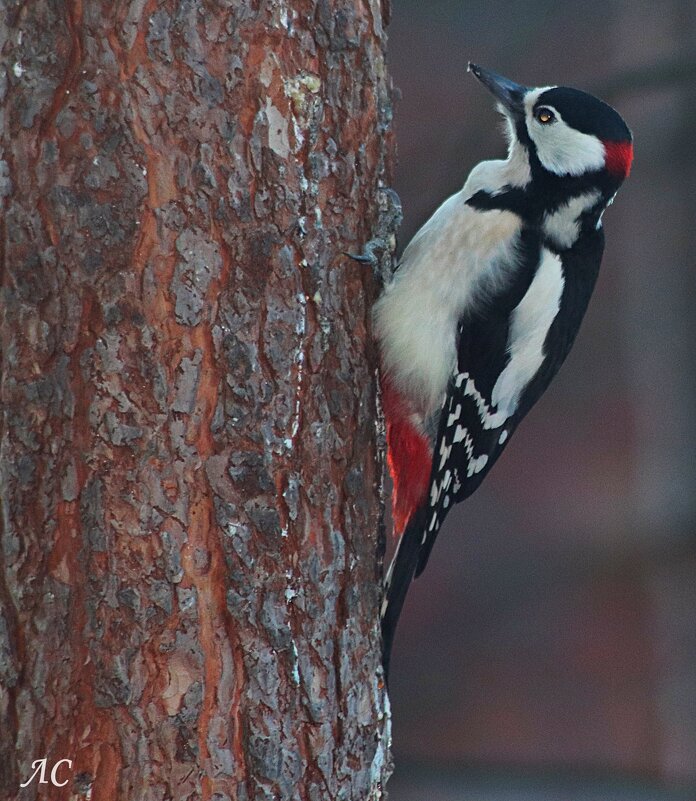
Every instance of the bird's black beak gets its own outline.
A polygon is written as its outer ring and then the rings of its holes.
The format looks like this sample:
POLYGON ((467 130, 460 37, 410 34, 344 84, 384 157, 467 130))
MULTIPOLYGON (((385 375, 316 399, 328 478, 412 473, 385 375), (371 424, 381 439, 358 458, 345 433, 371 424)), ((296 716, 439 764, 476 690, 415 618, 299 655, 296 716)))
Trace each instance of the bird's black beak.
POLYGON ((524 117, 524 96, 528 90, 528 88, 473 63, 469 61, 468 69, 493 95, 499 102, 505 111, 514 117, 524 117))

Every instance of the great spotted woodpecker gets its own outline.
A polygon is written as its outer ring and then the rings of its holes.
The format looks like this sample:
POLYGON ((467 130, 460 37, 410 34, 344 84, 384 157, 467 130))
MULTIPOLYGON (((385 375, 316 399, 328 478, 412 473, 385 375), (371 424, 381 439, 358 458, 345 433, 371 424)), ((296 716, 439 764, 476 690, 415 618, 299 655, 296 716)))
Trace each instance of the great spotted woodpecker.
POLYGON ((573 344, 595 284, 604 246, 602 215, 631 169, 633 153, 631 131, 611 106, 577 89, 562 87, 527 88, 471 63, 468 68, 494 96, 506 122, 509 150, 507 159, 482 162, 473 169, 462 190, 444 202, 405 248, 393 280, 376 303, 373 320, 381 358, 381 384, 387 434, 388 465, 393 481, 393 521, 399 544, 385 581, 382 621, 385 672, 387 668, 395 629, 410 582, 423 571, 440 528, 450 508, 473 493, 503 451, 520 421, 549 385, 573 344))

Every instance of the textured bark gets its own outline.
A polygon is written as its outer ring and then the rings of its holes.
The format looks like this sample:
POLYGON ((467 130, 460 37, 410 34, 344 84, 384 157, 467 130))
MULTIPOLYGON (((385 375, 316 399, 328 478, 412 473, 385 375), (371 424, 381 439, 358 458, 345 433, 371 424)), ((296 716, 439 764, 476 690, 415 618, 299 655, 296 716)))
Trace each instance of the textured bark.
POLYGON ((372 271, 341 254, 369 247, 386 260, 390 242, 390 94, 384 59, 386 12, 379 0, 177 0, 4 1, 0 14, 3 71, 0 75, 2 236, 2 531, 0 573, 0 797, 147 801, 151 799, 377 799, 389 766, 387 702, 380 671, 378 627, 381 469, 369 311, 376 289, 372 271), (64 788, 29 783, 34 759, 74 760, 64 788))

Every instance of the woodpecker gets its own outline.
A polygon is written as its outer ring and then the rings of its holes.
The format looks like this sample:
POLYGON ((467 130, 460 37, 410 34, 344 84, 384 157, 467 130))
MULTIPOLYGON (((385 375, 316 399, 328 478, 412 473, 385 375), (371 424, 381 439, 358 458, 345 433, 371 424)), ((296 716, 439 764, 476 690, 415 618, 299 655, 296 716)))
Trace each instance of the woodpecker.
POLYGON ((380 354, 380 377, 387 438, 387 463, 393 482, 393 522, 399 544, 385 580, 382 623, 385 674, 387 670, 395 629, 410 582, 424 570, 437 535, 450 508, 474 493, 509 442, 520 421, 548 387, 573 344, 595 284, 604 247, 602 215, 630 171, 633 155, 632 134, 623 119, 611 106, 583 91, 562 86, 528 88, 469 62, 469 71, 492 93, 503 116, 508 140, 508 159, 481 162, 471 172, 462 189, 445 201, 419 230, 404 251, 393 278, 374 306, 374 328, 380 354))

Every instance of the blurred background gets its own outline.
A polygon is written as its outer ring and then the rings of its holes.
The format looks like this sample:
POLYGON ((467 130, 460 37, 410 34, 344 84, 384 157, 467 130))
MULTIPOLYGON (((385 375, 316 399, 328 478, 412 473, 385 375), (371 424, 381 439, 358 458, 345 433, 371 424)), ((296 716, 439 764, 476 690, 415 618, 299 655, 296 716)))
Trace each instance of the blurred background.
POLYGON ((413 585, 401 622, 392 659, 391 692, 396 773, 388 788, 392 801, 696 801, 696 369, 696 291, 696 1, 484 2, 394 0, 389 49, 391 72, 403 95, 395 110, 399 158, 396 184, 405 212, 400 248, 445 197, 460 188, 475 162, 504 154, 500 125, 488 93, 465 71, 468 58, 527 85, 570 84, 599 94, 618 108, 634 131, 636 155, 632 174, 604 219, 607 247, 598 286, 575 348, 552 387, 533 410, 480 490, 449 516, 424 576, 413 585))

